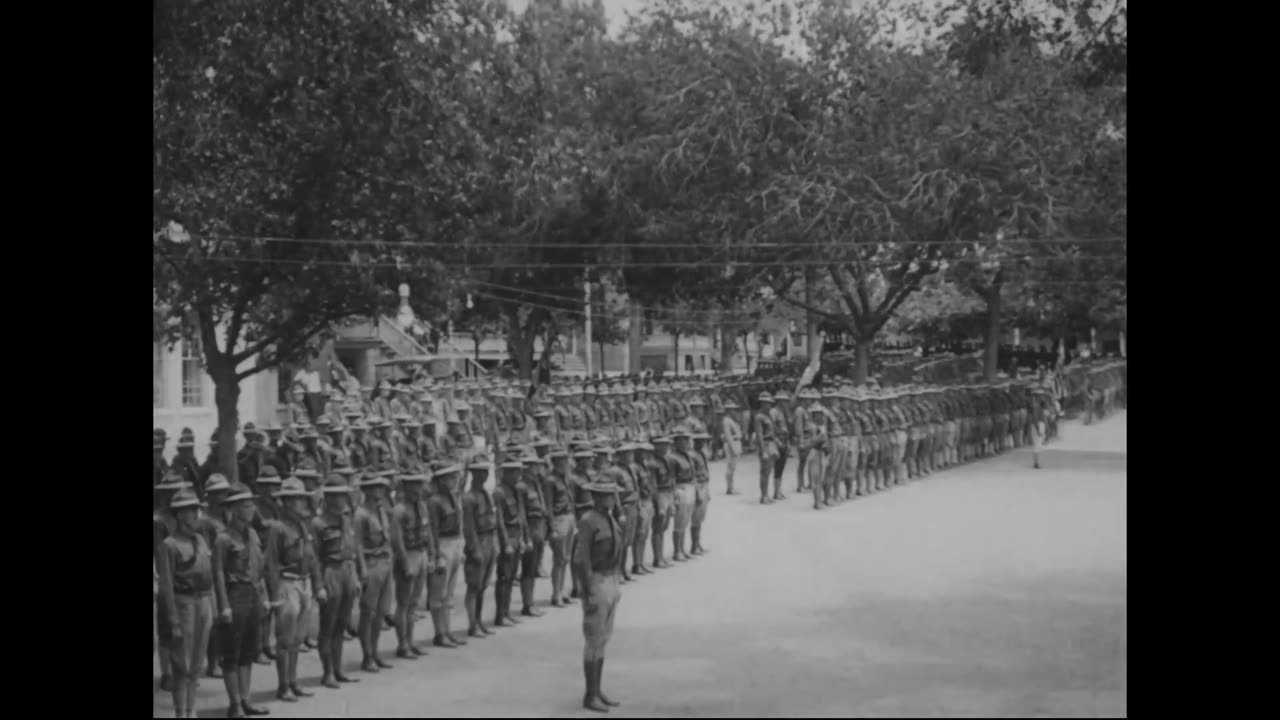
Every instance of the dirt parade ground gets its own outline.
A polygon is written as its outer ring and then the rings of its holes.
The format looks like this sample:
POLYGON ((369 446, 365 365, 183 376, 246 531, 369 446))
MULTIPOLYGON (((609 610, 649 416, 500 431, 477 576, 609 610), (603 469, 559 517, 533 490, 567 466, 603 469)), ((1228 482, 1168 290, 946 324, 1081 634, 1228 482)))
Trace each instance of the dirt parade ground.
MULTIPOLYGON (((811 495, 795 495, 794 458, 785 470, 786 501, 763 507, 757 503, 755 457, 739 463, 736 497, 724 496, 724 462, 711 464, 713 496, 703 541, 710 554, 625 584, 604 673, 604 688, 620 705, 611 716, 1125 716, 1127 709, 1127 536, 1126 416, 1121 412, 1096 425, 1065 424, 1062 439, 1043 451, 1041 470, 1033 470, 1029 448, 955 468, 870 497, 814 512, 811 495)), ((290 705, 274 700, 275 667, 254 666, 254 702, 278 717, 393 716, 599 716, 582 709, 582 613, 577 603, 561 610, 547 606, 549 579, 538 580, 539 607, 547 614, 454 650, 423 646, 429 654, 413 663, 394 658, 394 632, 382 633, 382 655, 396 667, 376 675, 359 672, 359 643, 347 643, 346 672, 361 681, 334 691, 321 688, 317 653, 301 655, 299 675, 316 696, 290 705)), ((223 717, 227 706, 221 680, 202 679, 197 704, 200 717, 223 717)), ((157 690, 153 701, 155 717, 172 716, 171 696, 157 690)), ((453 628, 466 627, 459 588, 453 628)), ((160 673, 153 653, 153 689, 160 673)))

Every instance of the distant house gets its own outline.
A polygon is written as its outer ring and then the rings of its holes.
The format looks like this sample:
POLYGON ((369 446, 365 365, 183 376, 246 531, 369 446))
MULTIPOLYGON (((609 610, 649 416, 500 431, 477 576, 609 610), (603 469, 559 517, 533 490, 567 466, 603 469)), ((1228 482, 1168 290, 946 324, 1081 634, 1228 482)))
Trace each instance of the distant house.
MULTIPOLYGON (((180 430, 186 426, 195 433, 197 457, 203 459, 209 448, 209 440, 217 425, 217 412, 212 379, 204 370, 199 336, 192 325, 186 323, 180 340, 172 347, 163 342, 153 342, 153 426, 165 430, 169 438, 165 455, 172 456, 180 430)), ((273 371, 265 371, 242 381, 238 406, 241 424, 251 421, 260 425, 275 418, 277 405, 277 374, 273 371)), ((238 435, 238 442, 243 444, 243 437, 238 435)))

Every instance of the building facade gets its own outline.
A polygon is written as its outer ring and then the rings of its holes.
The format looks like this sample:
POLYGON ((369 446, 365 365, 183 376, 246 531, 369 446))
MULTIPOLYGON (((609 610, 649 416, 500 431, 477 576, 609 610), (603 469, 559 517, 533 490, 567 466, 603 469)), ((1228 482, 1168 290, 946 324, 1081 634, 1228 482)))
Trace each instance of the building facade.
MULTIPOLYGON (((177 438, 182 428, 191 428, 195 435, 197 457, 203 459, 209 449, 209 441, 217 425, 217 411, 215 403, 213 381, 204 369, 199 337, 192 327, 185 327, 181 339, 171 347, 163 342, 153 342, 153 427, 165 430, 169 438, 166 448, 166 457, 173 454, 177 438)), ((238 406, 241 425, 249 421, 262 426, 277 417, 277 373, 268 369, 241 382, 238 406)), ((238 442, 243 444, 243 437, 238 435, 238 442)), ((246 366, 256 360, 250 358, 246 366)))

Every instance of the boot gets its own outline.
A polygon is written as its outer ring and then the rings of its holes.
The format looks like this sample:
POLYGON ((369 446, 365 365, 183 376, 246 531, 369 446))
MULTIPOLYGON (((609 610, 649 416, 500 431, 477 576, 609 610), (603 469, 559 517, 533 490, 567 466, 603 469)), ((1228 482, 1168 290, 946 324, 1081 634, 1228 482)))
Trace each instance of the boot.
POLYGON ((520 587, 522 599, 522 608, 521 615, 527 617, 541 617, 543 613, 533 608, 533 597, 535 578, 530 578, 526 579, 522 578, 520 583, 520 587))
POLYGON ((551 583, 552 587, 551 594, 551 607, 562 608, 563 604, 561 593, 563 574, 562 569, 553 563, 551 574, 551 583))
POLYGON ((370 622, 371 618, 366 618, 361 624, 366 626, 361 629, 361 636, 360 641, 362 653, 361 671, 377 674, 379 671, 378 665, 374 662, 371 638, 373 622, 370 622))
POLYGON ((495 604, 495 612, 493 624, 496 627, 501 627, 505 625, 504 615, 502 610, 503 600, 503 583, 501 577, 494 588, 495 604))
POLYGON ((511 614, 511 607, 513 599, 514 587, 516 580, 513 579, 507 582, 503 592, 501 603, 501 612, 505 623, 513 625, 517 625, 521 623, 511 614))
POLYGON ((224 685, 226 690, 229 702, 228 713, 228 717, 244 717, 240 707, 241 699, 239 688, 239 677, 237 672, 233 671, 228 673, 223 674, 224 685))
POLYGON ((447 607, 441 610, 441 623, 445 639, 459 647, 467 645, 467 641, 458 637, 453 635, 452 630, 452 618, 450 609, 447 607))
POLYGON ((475 593, 469 589, 465 598, 465 608, 468 620, 468 629, 467 634, 471 637, 484 637, 477 627, 477 599, 475 593))
POLYGON ((280 651, 277 656, 276 666, 277 666, 278 687, 276 695, 277 699, 286 702, 297 702, 297 697, 291 692, 290 683, 289 671, 291 652, 280 651))
POLYGON ((172 692, 173 688, 173 684, 172 677, 168 669, 171 667, 169 658, 170 656, 168 650, 161 650, 161 663, 162 673, 160 681, 160 690, 163 692, 172 692))
POLYGON ((496 604, 494 625, 498 627, 513 625, 518 625, 519 621, 512 617, 509 610, 511 601, 511 596, 512 592, 509 581, 501 580, 495 588, 495 596, 496 604))
POLYGON ((448 648, 450 649, 458 647, 456 643, 452 642, 445 634, 444 620, 443 615, 445 611, 442 609, 431 610, 434 632, 433 644, 437 647, 448 648))
POLYGON ((602 658, 595 661, 595 680, 597 697, 608 706, 615 707, 621 704, 610 699, 603 693, 602 686, 602 679, 604 659, 602 658))
POLYGON ((596 661, 584 660, 583 665, 586 689, 585 690, 583 700, 583 708, 597 712, 608 712, 607 707, 602 703, 598 697, 598 681, 596 673, 596 661))
POLYGON ((297 675, 297 665, 299 652, 295 649, 288 652, 289 660, 289 688, 294 696, 298 698, 312 697, 314 693, 303 691, 298 684, 297 675))
POLYGON ((477 626, 480 631, 486 635, 492 635, 497 633, 489 628, 483 622, 484 588, 480 588, 477 593, 476 602, 477 626))
POLYGON ((329 652, 321 652, 320 656, 322 667, 322 686, 331 689, 339 689, 340 687, 333 676, 333 663, 329 652))
POLYGON ((396 630, 397 642, 397 648, 395 652, 396 657, 404 659, 417 659, 407 648, 411 644, 409 640, 409 624, 413 615, 407 609, 397 608, 397 614, 403 616, 403 620, 397 618, 396 630))
POLYGON ((381 669, 391 669, 392 665, 384 661, 379 657, 378 650, 381 632, 381 628, 375 627, 373 631, 371 644, 372 656, 375 665, 381 669))
POLYGON ((332 641, 330 647, 332 658, 331 663, 333 671, 333 678, 340 683, 358 683, 359 679, 346 676, 342 671, 342 658, 344 647, 344 643, 339 639, 332 641))
MULTIPOLYGON (((183 675, 175 673, 176 677, 173 678, 173 688, 172 693, 175 710, 175 717, 184 717, 189 685, 186 679, 183 675)), ((594 669, 594 663, 591 668, 594 669)))
POLYGON ((672 560, 680 562, 686 559, 683 555, 683 533, 678 531, 673 531, 673 549, 672 560))

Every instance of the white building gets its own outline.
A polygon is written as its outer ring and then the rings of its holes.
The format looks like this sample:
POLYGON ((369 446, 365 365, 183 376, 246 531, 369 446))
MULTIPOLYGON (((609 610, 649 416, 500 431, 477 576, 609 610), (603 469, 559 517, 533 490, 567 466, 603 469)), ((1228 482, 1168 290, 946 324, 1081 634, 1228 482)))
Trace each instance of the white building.
MULTIPOLYGON (((217 425, 217 413, 212 379, 204 370, 199 338, 193 327, 186 327, 182 338, 171 348, 163 342, 153 342, 153 427, 165 430, 169 438, 166 448, 166 457, 172 457, 181 428, 188 427, 194 432, 196 441, 196 456, 203 461, 209 449, 209 441, 217 425)), ((277 374, 269 369, 241 382, 239 404, 240 425, 251 421, 260 426, 277 417, 277 374)), ((243 437, 238 435, 238 442, 243 444, 243 437)), ((245 366, 255 361, 250 359, 245 366)))

